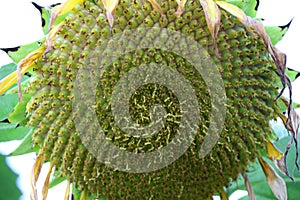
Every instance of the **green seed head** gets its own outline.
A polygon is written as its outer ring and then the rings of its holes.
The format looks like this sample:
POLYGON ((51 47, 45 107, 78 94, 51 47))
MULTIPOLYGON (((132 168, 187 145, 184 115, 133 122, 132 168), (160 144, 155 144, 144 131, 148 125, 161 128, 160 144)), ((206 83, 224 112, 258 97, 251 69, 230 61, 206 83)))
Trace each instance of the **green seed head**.
MULTIPOLYGON (((262 42, 252 42, 262 40, 250 34, 234 16, 222 11, 221 26, 216 42, 220 56, 214 54, 213 40, 207 27, 205 16, 199 1, 188 1, 181 17, 176 18, 177 1, 171 0, 160 3, 163 16, 147 1, 137 1, 121 0, 114 13, 114 23, 111 30, 102 2, 87 1, 82 5, 77 6, 66 18, 64 23, 53 42, 51 51, 46 55, 47 59, 41 58, 35 67, 37 78, 31 82, 28 91, 34 95, 26 107, 30 116, 28 125, 36 127, 33 137, 33 143, 41 147, 40 153, 45 155, 46 160, 51 161, 60 174, 76 185, 81 190, 111 199, 207 199, 225 186, 241 172, 246 170, 247 165, 257 157, 270 131, 268 121, 273 118, 277 108, 274 101, 277 91, 274 82, 276 78, 273 62, 268 58, 262 42), (114 169, 99 161, 82 142, 77 126, 85 127, 86 132, 91 133, 87 139, 92 147, 98 145, 97 141, 93 142, 93 134, 98 130, 90 123, 95 116, 103 130, 106 140, 123 150, 134 154, 154 152, 172 143, 182 125, 181 120, 185 110, 181 110, 182 105, 175 93, 165 86, 157 83, 146 84, 136 89, 129 99, 129 113, 133 122, 143 127, 152 123, 155 105, 161 105, 166 112, 164 126, 155 134, 142 137, 134 137, 116 125, 112 112, 113 92, 119 82, 124 81, 124 91, 129 91, 130 80, 123 80, 126 74, 144 64, 154 64, 167 66, 181 74, 193 89, 198 103, 200 118, 196 136, 187 150, 176 160, 164 168, 147 173, 129 173, 114 169), (182 38, 171 38, 165 30, 174 30, 193 40, 208 52, 216 65, 222 78, 226 92, 226 114, 224 126, 217 143, 209 154, 203 158, 199 157, 201 146, 207 134, 212 111, 210 94, 206 83, 201 75, 187 59, 175 53, 185 50, 195 59, 199 56, 194 54, 198 47, 181 41, 182 38), (94 98, 89 98, 91 94, 85 82, 77 83, 82 92, 78 96, 95 103, 90 107, 95 111, 92 115, 74 110, 73 105, 77 78, 94 83, 96 90, 94 98), (136 28, 139 34, 134 41, 110 41, 106 39, 136 28), (86 67, 88 61, 95 78, 102 63, 105 67, 99 80, 90 79, 80 71, 86 67), (124 55, 118 57, 110 47, 125 47, 124 55), (94 53, 104 54, 103 59, 91 60, 90 55, 94 53), (74 113, 84 119, 77 125, 74 121, 74 113), (149 32, 145 27, 161 27, 149 32), (135 41, 143 47, 153 47, 136 49, 135 41), (164 44, 165 49, 158 48, 164 44), (114 60, 110 61, 113 54, 114 60)), ((143 77, 150 77, 152 74, 138 74, 143 77)), ((166 78, 166 74, 158 74, 162 79, 166 78)), ((127 95, 121 91, 119 95, 127 95)), ((177 88, 183 87, 178 83, 177 88)))

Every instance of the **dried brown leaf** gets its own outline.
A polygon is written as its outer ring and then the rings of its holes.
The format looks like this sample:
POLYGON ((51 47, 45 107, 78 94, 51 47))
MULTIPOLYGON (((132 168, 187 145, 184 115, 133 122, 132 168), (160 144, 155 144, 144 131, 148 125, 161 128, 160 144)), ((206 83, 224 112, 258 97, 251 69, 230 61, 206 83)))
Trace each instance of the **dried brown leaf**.
POLYGON ((263 24, 255 19, 248 17, 249 26, 250 24, 263 41, 265 45, 265 46, 271 54, 271 51, 273 50, 269 49, 273 46, 271 42, 270 43, 270 39, 264 28, 263 24))
POLYGON ((287 200, 287 190, 285 181, 281 178, 271 166, 265 161, 264 161, 262 157, 259 157, 259 161, 262 168, 266 177, 268 183, 273 193, 278 200, 287 200))
MULTIPOLYGON (((290 115, 290 120, 286 119, 285 121, 286 127, 289 131, 295 135, 296 135, 296 139, 297 138, 298 130, 299 132, 300 119, 299 115, 298 115, 293 107, 291 107, 291 112, 290 110, 291 117, 290 115)), ((286 99, 282 98, 281 99, 288 108, 290 106, 288 101, 286 99)))
POLYGON ((212 36, 213 41, 214 49, 216 56, 219 56, 218 49, 217 50, 216 40, 218 33, 220 27, 221 13, 218 6, 217 5, 213 0, 200 0, 203 10, 205 14, 207 25, 210 32, 212 36))
POLYGON ((176 12, 175 11, 175 16, 178 17, 180 17, 182 14, 184 10, 185 5, 187 1, 188 0, 176 0, 178 5, 178 8, 176 12))
POLYGON ((292 138, 287 145, 285 155, 286 157, 288 153, 291 145, 294 141, 295 142, 296 152, 295 164, 299 172, 298 158, 299 154, 298 150, 298 134, 300 123, 300 118, 299 116, 291 104, 286 99, 282 98, 281 99, 290 110, 290 114, 288 118, 284 115, 280 113, 280 117, 288 131, 291 132, 292 136, 292 138))
POLYGON ((249 17, 248 18, 251 25, 263 41, 266 48, 270 54, 277 68, 277 73, 279 76, 281 80, 283 87, 281 91, 277 97, 276 100, 282 95, 286 87, 287 86, 288 86, 290 95, 290 105, 288 109, 288 114, 290 117, 290 113, 292 101, 292 86, 289 78, 286 74, 286 55, 283 53, 272 44, 270 38, 266 32, 262 23, 256 20, 249 17))
POLYGON ((283 79, 282 82, 285 82, 285 78, 286 64, 286 55, 280 51, 275 47, 272 44, 270 38, 266 32, 262 23, 254 19, 250 18, 249 17, 251 25, 263 41, 265 46, 272 57, 277 67, 277 71, 281 78, 283 79))
POLYGON ((246 187, 248 194, 250 200, 256 200, 256 198, 253 190, 249 179, 247 175, 244 173, 242 173, 242 177, 243 176, 246 187))
POLYGON ((286 54, 283 53, 278 49, 274 46, 273 45, 269 48, 271 48, 270 54, 275 63, 277 67, 277 73, 280 77, 283 87, 280 92, 276 99, 277 101, 278 99, 278 98, 282 96, 283 93, 286 88, 286 86, 288 86, 290 97, 289 95, 290 100, 288 108, 288 118, 290 118, 290 115, 292 103, 292 85, 290 80, 286 73, 286 54))
POLYGON ((287 155, 285 153, 283 157, 283 158, 279 160, 273 159, 273 162, 275 165, 280 171, 280 172, 284 174, 291 179, 291 181, 295 182, 294 181, 294 178, 291 176, 290 175, 288 171, 286 163, 286 159, 287 155))

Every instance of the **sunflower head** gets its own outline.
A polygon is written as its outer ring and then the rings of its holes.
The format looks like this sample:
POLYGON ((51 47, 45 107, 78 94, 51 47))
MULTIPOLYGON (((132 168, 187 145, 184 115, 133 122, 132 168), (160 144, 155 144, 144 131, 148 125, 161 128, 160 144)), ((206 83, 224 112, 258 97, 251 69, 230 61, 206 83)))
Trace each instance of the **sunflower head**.
POLYGON ((40 147, 38 161, 34 169, 40 168, 42 162, 50 162, 57 176, 64 177, 85 195, 104 196, 110 199, 207 199, 237 178, 238 174, 246 171, 248 164, 260 156, 260 151, 264 148, 271 132, 268 121, 275 118, 279 111, 275 100, 278 94, 275 82, 284 76, 278 71, 282 63, 278 58, 281 54, 272 46, 266 48, 269 40, 260 29, 260 24, 250 19, 240 10, 223 2, 202 1, 133 1, 125 0, 69 1, 54 9, 50 31, 42 48, 24 60, 25 66, 34 66, 34 77, 25 91, 33 96, 26 106, 29 119, 28 125, 35 127, 33 135, 33 144, 40 147), (69 13, 61 24, 54 26, 55 18, 67 12, 69 13))

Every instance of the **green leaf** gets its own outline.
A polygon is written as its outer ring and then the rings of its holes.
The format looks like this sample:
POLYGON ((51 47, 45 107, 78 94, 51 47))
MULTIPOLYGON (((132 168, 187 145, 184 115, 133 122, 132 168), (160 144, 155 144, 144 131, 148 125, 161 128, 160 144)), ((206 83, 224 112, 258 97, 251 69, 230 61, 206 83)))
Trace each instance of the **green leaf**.
POLYGON ((4 65, 0 67, 0 80, 2 79, 11 73, 15 71, 16 71, 17 67, 17 64, 15 63, 9 63, 11 64, 4 65))
POLYGON ((28 102, 31 98, 31 95, 27 94, 24 94, 23 97, 23 101, 18 102, 18 103, 15 107, 12 113, 9 115, 8 120, 12 123, 19 123, 23 125, 25 125, 21 123, 25 121, 26 121, 26 106, 28 102))
MULTIPOLYGON (((80 200, 81 195, 81 191, 74 186, 74 184, 72 184, 72 193, 74 197, 75 200, 80 200)), ((95 194, 93 195, 86 195, 86 200, 92 200, 97 199, 96 195, 95 194)), ((103 197, 97 198, 100 200, 105 200, 105 197, 101 196, 103 197)))
POLYGON ((256 11, 255 8, 257 3, 256 0, 224 0, 227 2, 237 6, 238 7, 244 11, 246 15, 252 17, 253 19, 256 15, 256 11))
POLYGON ((66 180, 66 177, 61 177, 60 174, 61 173, 59 169, 57 170, 59 171, 55 171, 53 174, 50 184, 50 188, 51 188, 59 184, 65 180, 66 180))
POLYGON ((292 83, 296 78, 296 76, 297 76, 299 72, 287 69, 286 72, 289 77, 292 83))
POLYGON ((76 188, 74 184, 72 184, 72 193, 75 200, 79 200, 81 196, 81 191, 80 190, 76 188))
POLYGON ((48 32, 50 21, 50 16, 51 18, 50 11, 45 8, 42 8, 42 18, 44 19, 45 23, 45 24, 42 29, 43 29, 44 34, 46 35, 48 32))
POLYGON ((0 142, 4 142, 14 140, 20 140, 24 138, 28 133, 32 131, 32 127, 17 127, 16 128, 17 124, 4 123, 0 123, 0 142))
POLYGON ((66 177, 55 177, 51 180, 50 187, 51 188, 57 185, 66 180, 66 177))
POLYGON ((33 129, 31 129, 31 131, 27 133, 26 137, 24 139, 20 145, 9 155, 11 156, 15 156, 22 155, 28 153, 34 152, 38 152, 39 148, 38 146, 33 147, 32 142, 31 143, 32 139, 33 129))
POLYGON ((281 40, 282 40, 283 35, 287 32, 288 29, 287 28, 283 29, 277 26, 264 26, 265 30, 269 36, 272 43, 274 45, 281 40))
POLYGON ((25 45, 21 46, 18 50, 19 51, 12 52, 8 52, 9 56, 13 59, 14 62, 19 63, 19 61, 20 61, 27 56, 27 55, 40 47, 39 42, 40 41, 38 41, 25 45))
POLYGON ((65 19, 70 13, 71 12, 67 12, 57 17, 53 25, 55 26, 58 25, 65 20, 65 19))
POLYGON ((21 193, 18 187, 17 189, 16 182, 17 176, 7 165, 5 159, 7 157, 0 155, 0 186, 1 190, 0 195, 0 200, 8 200, 6 199, 13 200, 17 200, 20 198, 21 194, 21 193))
POLYGON ((18 95, 16 94, 9 94, 1 96, 0 97, 0 121, 2 121, 6 119, 13 110, 16 105, 18 102, 18 95))

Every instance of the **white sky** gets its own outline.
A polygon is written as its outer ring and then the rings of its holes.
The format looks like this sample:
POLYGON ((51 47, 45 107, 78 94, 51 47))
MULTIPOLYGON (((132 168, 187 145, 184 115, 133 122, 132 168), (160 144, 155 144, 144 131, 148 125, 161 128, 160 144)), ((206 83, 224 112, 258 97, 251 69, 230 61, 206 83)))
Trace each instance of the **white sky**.
MULTIPOLYGON (((2 0, 0 3, 0 48, 8 48, 30 43, 40 39, 44 36, 41 27, 41 21, 39 11, 29 2, 34 1, 44 6, 59 2, 63 2, 63 0, 2 0)), ((277 46, 279 49, 287 54, 287 67, 300 71, 299 59, 300 33, 300 22, 299 1, 295 0, 261 0, 257 16, 265 19, 265 25, 286 25, 293 17, 294 19, 287 34, 285 36, 282 41, 279 42, 277 46)), ((14 171, 20 174, 18 181, 18 186, 22 189, 23 195, 21 199, 28 200, 30 193, 30 180, 29 176, 35 158, 34 154, 22 155, 24 156, 12 157, 7 159, 14 171)), ((64 185, 49 192, 49 199, 62 199, 64 194, 65 184, 64 185)), ((6 144, 0 143, 0 152, 5 153, 9 153, 14 150, 19 142, 14 141, 6 144)), ((293 83, 294 101, 300 103, 300 78, 293 83)), ((11 60, 4 51, 0 51, 0 66, 11 62, 11 60)), ((41 180, 44 180, 48 169, 46 165, 43 170, 41 180)), ((236 196, 229 198, 232 200, 237 199, 237 197, 236 196)), ((42 181, 39 185, 40 192, 41 190, 42 181)), ((239 195, 244 195, 247 193, 243 192, 239 195)))

